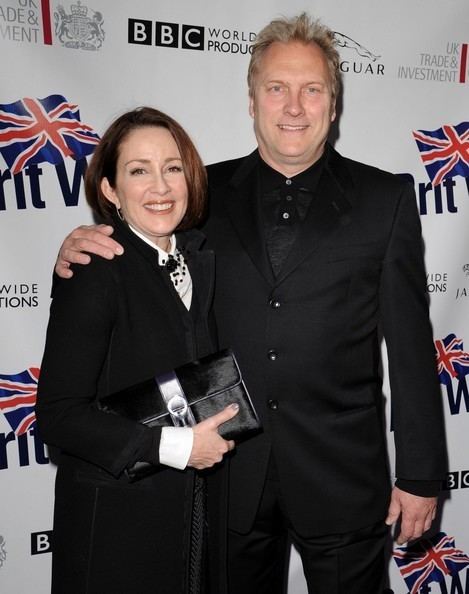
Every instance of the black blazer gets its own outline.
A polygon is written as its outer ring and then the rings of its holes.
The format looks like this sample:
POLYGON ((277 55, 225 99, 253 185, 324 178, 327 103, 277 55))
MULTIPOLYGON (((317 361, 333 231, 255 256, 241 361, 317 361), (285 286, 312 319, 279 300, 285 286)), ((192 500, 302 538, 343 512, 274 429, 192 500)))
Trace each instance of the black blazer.
MULTIPOLYGON (((40 431, 45 442, 61 449, 57 471, 53 547, 53 594, 99 594, 114 592, 181 594, 187 592, 187 557, 194 471, 179 471, 163 466, 151 477, 129 484, 122 471, 135 459, 143 434, 148 428, 123 418, 101 412, 95 406, 96 399, 210 352, 213 348, 208 322, 213 290, 213 252, 199 249, 203 239, 199 231, 180 234, 177 245, 183 245, 193 282, 193 306, 188 313, 167 276, 159 267, 156 252, 115 219, 115 237, 125 248, 124 255, 112 261, 94 258, 88 267, 75 266, 72 280, 56 282, 38 391, 37 415, 40 431)), ((211 537, 216 538, 218 517, 212 521, 211 537)))
POLYGON ((341 157, 332 147, 327 147, 325 164, 316 195, 280 274, 275 279, 266 252, 256 195, 258 154, 209 166, 210 214, 204 230, 210 247, 217 253, 215 307, 220 345, 234 347, 249 389, 264 426, 264 434, 237 447, 230 468, 230 526, 243 533, 250 529, 258 504, 271 451, 275 459, 288 512, 297 532, 307 536, 355 530, 384 518, 389 504, 390 483, 387 462, 380 369, 380 331, 384 332, 389 358, 397 477, 410 480, 442 480, 445 470, 445 442, 431 328, 428 316, 420 223, 413 189, 394 175, 341 157))

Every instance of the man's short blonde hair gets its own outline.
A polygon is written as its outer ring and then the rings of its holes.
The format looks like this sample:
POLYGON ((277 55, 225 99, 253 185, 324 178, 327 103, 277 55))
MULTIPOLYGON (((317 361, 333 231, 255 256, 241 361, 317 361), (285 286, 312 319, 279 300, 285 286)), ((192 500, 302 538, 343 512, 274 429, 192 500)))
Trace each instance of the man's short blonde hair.
POLYGON ((285 17, 273 20, 259 32, 252 47, 251 57, 247 77, 250 97, 254 97, 254 88, 255 80, 262 57, 269 46, 276 42, 286 43, 293 42, 299 42, 304 44, 315 43, 324 53, 330 74, 333 100, 337 97, 340 87, 340 70, 339 66, 340 60, 333 31, 321 24, 319 20, 314 20, 305 13, 301 13, 300 15, 289 19, 285 17))

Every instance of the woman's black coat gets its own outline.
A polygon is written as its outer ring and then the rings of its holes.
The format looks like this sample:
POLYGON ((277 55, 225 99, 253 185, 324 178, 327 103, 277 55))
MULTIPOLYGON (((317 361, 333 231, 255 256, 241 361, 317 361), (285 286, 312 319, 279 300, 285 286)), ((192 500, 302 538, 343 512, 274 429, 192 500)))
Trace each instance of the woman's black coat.
MULTIPOLYGON (((56 280, 38 393, 37 417, 43 440, 61 450, 57 473, 53 541, 53 594, 185 594, 187 590, 187 559, 194 474, 192 470, 180 471, 161 466, 156 474, 131 484, 123 471, 133 461, 148 428, 125 419, 98 411, 94 400, 213 351, 209 318, 213 288, 213 252, 200 250, 203 236, 196 231, 178 234, 178 245, 183 247, 193 282, 193 301, 190 313, 186 310, 164 270, 159 268, 156 252, 116 219, 114 238, 124 246, 125 255, 110 261, 94 258, 89 266, 75 266, 72 280, 56 280)), ((210 522, 211 547, 219 555, 219 512, 210 522)), ((212 476, 209 482, 209 504, 217 482, 212 476)), ((220 506, 215 494, 212 510, 220 506)))

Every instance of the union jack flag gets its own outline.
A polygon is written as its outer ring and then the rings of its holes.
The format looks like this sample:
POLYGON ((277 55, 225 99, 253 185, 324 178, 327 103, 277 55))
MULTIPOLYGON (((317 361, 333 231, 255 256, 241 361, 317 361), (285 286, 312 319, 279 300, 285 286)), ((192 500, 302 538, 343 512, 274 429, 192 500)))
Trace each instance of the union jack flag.
POLYGON ((418 147, 422 161, 432 182, 433 186, 440 184, 444 179, 458 175, 465 177, 469 177, 469 122, 463 122, 458 125, 445 125, 436 130, 432 131, 417 130, 413 131, 413 135, 418 147))
POLYGON ((29 367, 31 368, 17 374, 7 375, 0 374, 0 409, 16 435, 22 435, 32 428, 36 420, 35 411, 35 407, 40 369, 36 367, 29 367))
POLYGON ((441 532, 429 539, 421 539, 415 544, 408 547, 399 547, 393 552, 393 557, 406 584, 409 589, 409 594, 417 594, 421 587, 432 582, 444 582, 445 576, 456 574, 469 564, 469 556, 462 551, 455 548, 455 539, 441 532))
POLYGON ((454 334, 450 334, 442 340, 435 340, 435 345, 437 360, 437 366, 440 383, 447 385, 454 378, 461 378, 469 373, 469 353, 463 350, 463 340, 459 338, 454 334))
POLYGON ((78 106, 68 102, 63 95, 51 95, 43 99, 25 98, 10 104, 0 105, 0 150, 12 174, 17 174, 29 164, 47 161, 53 164, 58 164, 68 157, 79 159, 91 153, 99 141, 99 136, 90 126, 81 122, 78 106))

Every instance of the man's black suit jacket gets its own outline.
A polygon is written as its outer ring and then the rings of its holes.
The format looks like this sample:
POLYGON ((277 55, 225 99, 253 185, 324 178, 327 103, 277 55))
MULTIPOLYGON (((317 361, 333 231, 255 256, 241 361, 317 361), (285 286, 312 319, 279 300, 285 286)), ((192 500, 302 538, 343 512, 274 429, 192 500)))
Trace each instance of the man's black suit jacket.
POLYGON ((393 175, 343 157, 327 145, 325 165, 314 200, 299 231, 299 235, 279 275, 275 279, 265 247, 256 194, 258 151, 244 158, 209 166, 210 212, 204 231, 217 257, 215 307, 221 347, 233 346, 264 427, 263 434, 239 446, 231 462, 229 526, 240 532, 249 532, 257 509, 271 451, 275 459, 288 512, 296 531, 305 536, 351 531, 384 519, 389 501, 390 486, 383 419, 383 401, 380 368, 380 332, 385 336, 389 361, 397 478, 412 480, 438 480, 444 477, 446 456, 443 423, 431 328, 428 316, 420 223, 413 188, 393 175))

